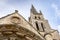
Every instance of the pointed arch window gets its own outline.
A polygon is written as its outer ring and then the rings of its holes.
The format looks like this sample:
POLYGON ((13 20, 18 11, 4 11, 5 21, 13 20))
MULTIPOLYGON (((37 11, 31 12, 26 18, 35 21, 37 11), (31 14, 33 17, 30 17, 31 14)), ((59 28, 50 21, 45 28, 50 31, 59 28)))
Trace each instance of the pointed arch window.
POLYGON ((39 27, 37 22, 35 23, 36 25, 37 30, 39 30, 39 27))
POLYGON ((41 26, 44 32, 44 30, 43 23, 41 23, 41 26))

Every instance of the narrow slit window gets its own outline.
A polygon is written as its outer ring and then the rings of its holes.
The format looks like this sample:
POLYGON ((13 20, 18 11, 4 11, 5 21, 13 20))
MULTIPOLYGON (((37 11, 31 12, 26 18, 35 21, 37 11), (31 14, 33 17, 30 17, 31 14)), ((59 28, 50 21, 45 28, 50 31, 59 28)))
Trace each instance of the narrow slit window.
POLYGON ((36 21, 36 27, 38 31, 39 29, 39 27, 37 22, 36 21))
POLYGON ((44 32, 44 30, 43 23, 41 23, 41 26, 44 32))

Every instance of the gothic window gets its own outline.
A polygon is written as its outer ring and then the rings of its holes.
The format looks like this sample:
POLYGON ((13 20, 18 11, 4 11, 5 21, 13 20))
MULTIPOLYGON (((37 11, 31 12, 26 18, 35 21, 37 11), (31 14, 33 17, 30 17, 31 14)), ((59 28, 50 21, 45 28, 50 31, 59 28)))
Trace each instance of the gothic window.
POLYGON ((39 29, 39 27, 37 22, 36 21, 36 27, 38 31, 39 29))
POLYGON ((44 32, 44 30, 43 23, 41 23, 41 26, 44 32))

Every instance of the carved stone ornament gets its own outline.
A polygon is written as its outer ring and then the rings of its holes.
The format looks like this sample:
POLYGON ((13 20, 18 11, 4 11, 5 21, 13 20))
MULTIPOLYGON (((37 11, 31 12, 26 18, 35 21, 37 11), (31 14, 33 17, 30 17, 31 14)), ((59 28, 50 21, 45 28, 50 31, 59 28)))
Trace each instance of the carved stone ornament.
POLYGON ((24 28, 20 26, 12 25, 1 25, 0 30, 0 40, 43 40, 41 38, 34 33, 30 31, 29 30, 24 28), (7 27, 8 27, 8 28, 7 29, 7 27), (10 27, 11 27, 11 28, 10 29, 10 27))
POLYGON ((19 24, 21 19, 19 17, 15 17, 15 16, 11 18, 11 20, 12 22, 17 24, 18 22, 19 24))

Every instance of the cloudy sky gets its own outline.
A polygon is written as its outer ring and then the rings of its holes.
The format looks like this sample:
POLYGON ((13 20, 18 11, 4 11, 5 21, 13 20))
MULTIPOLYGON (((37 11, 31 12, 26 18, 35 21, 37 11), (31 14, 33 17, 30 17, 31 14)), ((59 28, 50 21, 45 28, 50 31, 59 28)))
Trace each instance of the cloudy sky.
POLYGON ((59 30, 60 33, 60 0, 0 0, 0 17, 2 17, 6 15, 11 14, 13 12, 15 11, 13 10, 19 10, 19 13, 26 19, 28 19, 30 12, 31 5, 33 4, 34 6, 37 10, 39 13, 39 10, 41 10, 46 20, 47 19, 48 20, 51 27, 51 28, 59 30))

